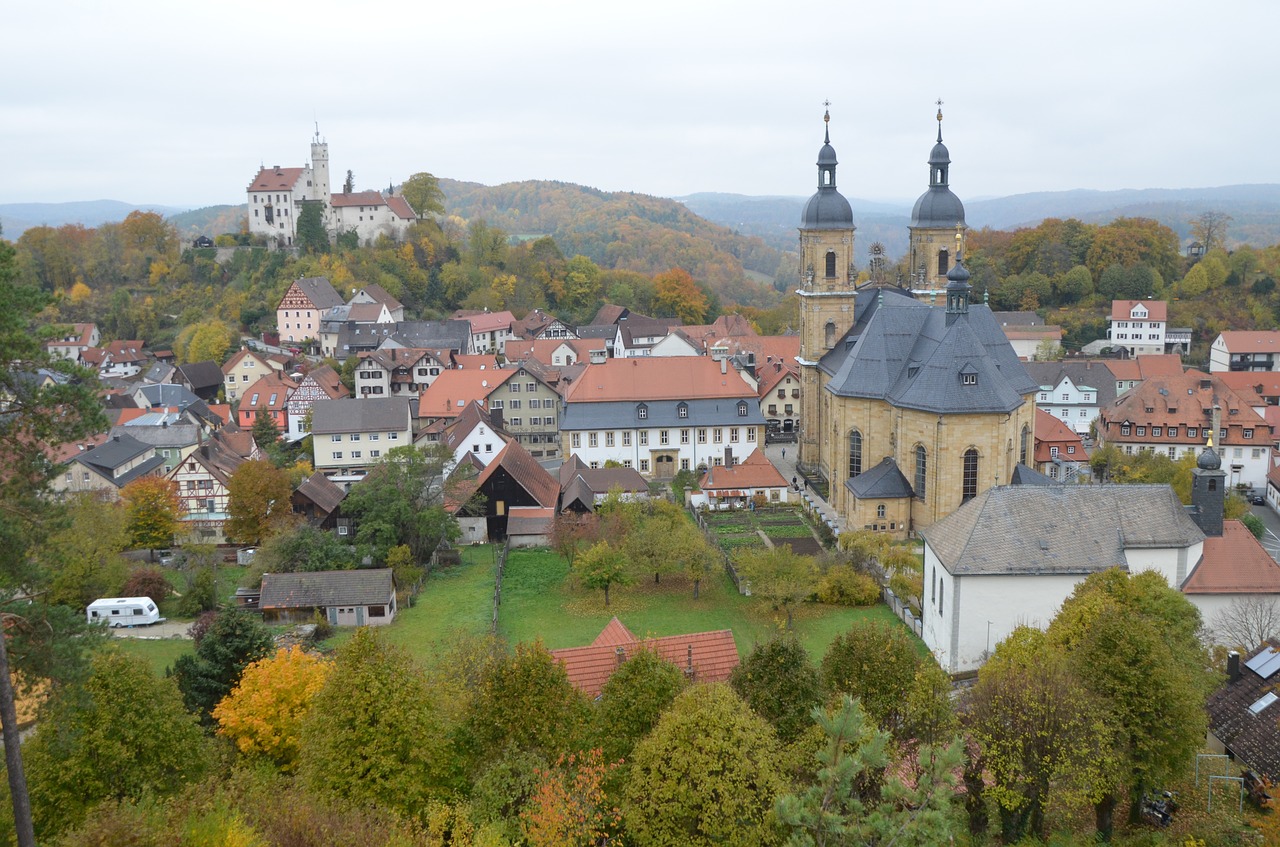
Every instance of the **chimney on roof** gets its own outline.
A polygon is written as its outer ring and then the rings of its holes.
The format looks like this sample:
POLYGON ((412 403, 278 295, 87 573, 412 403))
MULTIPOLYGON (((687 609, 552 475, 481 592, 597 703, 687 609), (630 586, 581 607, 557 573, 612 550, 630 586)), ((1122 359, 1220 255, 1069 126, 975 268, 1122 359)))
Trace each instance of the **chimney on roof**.
POLYGON ((692 643, 687 644, 687 653, 685 673, 686 676, 691 679, 695 676, 695 671, 693 663, 693 654, 692 643))
POLYGON ((727 374, 727 358, 720 358, 720 371, 722 375, 727 374))
POLYGON ((1228 653, 1227 664, 1228 681, 1233 683, 1239 680, 1241 676, 1240 665, 1240 654, 1236 651, 1232 651, 1228 653))
POLYGON ((619 668, 626 661, 626 655, 625 648, 620 645, 615 650, 616 663, 619 668))

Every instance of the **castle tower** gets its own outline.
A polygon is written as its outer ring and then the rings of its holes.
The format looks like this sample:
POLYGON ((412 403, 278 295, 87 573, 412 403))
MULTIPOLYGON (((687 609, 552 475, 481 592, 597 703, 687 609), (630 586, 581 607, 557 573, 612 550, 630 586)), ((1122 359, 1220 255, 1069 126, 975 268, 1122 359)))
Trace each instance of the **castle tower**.
POLYGON ((1213 448, 1211 435, 1205 448, 1197 459, 1197 467, 1192 470, 1192 486, 1191 497, 1194 519, 1206 536, 1216 537, 1222 535, 1223 531, 1226 474, 1221 468, 1221 459, 1213 448))
POLYGON ((322 140, 318 130, 318 123, 311 145, 312 185, 308 196, 308 200, 317 200, 323 202, 327 213, 330 200, 330 167, 328 147, 327 142, 322 140))
POLYGON ((804 207, 799 233, 801 261, 800 299, 802 411, 799 447, 799 465, 807 471, 818 467, 822 384, 818 363, 822 356, 833 348, 855 321, 854 224, 850 205, 836 188, 837 155, 829 141, 829 111, 824 114, 824 143, 818 155, 818 188, 804 207))
POLYGON ((928 162, 930 170, 929 187, 915 203, 909 228, 909 264, 912 288, 918 291, 935 292, 946 288, 948 272, 963 244, 963 234, 966 229, 963 204, 949 188, 949 151, 942 141, 941 122, 943 117, 939 100, 937 141, 932 150, 928 162))

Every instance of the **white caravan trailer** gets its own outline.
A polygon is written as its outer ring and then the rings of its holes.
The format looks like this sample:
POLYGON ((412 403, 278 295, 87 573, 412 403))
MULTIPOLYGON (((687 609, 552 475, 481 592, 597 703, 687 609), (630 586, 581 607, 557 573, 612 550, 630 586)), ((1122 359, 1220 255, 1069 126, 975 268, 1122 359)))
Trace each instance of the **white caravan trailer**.
POLYGON ((146 625, 162 622, 157 606, 149 597, 133 597, 131 598, 103 598, 95 601, 87 607, 87 619, 89 623, 102 623, 112 627, 126 627, 146 625))

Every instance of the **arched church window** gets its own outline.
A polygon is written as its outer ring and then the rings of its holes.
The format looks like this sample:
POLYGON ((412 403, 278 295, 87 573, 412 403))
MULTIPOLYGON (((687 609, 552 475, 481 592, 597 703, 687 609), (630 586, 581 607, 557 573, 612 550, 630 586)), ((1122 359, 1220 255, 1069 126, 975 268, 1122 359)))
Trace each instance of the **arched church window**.
POLYGON ((886 517, 886 508, 885 504, 877 504, 877 517, 882 519, 886 517))
POLYGON ((927 454, 923 445, 917 445, 915 449, 915 479, 914 484, 915 496, 922 500, 926 498, 927 468, 927 454))
POLYGON ((829 170, 823 170, 823 183, 826 187, 832 185, 832 172, 829 170))
POLYGON ((938 252, 938 275, 946 275, 949 269, 949 255, 947 250, 943 249, 938 252))
POLYGON ((850 432, 849 437, 849 447, 848 474, 850 478, 856 477, 862 473, 862 437, 860 432, 855 429, 850 432))
POLYGON ((835 323, 829 320, 825 326, 825 346, 829 348, 834 346, 836 338, 835 323))
POLYGON ((1020 463, 1026 465, 1028 461, 1028 456, 1030 435, 1029 426, 1024 425, 1021 431, 1020 450, 1020 463))
POLYGON ((978 492, 978 481, 979 459, 978 451, 971 447, 963 455, 962 502, 966 502, 976 496, 978 492))
POLYGON ((836 277, 836 255, 834 251, 827 251, 825 258, 825 277, 829 279, 836 277))

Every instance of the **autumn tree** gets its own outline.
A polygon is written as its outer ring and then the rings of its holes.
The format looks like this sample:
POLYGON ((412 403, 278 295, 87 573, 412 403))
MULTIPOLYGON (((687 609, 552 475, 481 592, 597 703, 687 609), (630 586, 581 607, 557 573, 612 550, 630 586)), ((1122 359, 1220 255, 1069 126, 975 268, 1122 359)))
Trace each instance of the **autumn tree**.
POLYGON ((164 477, 140 477, 121 488, 121 498, 124 504, 128 520, 127 528, 131 545, 152 551, 156 548, 170 545, 179 524, 182 508, 176 483, 164 477))
POLYGON ((609 607, 609 591, 614 586, 623 586, 629 584, 632 579, 626 558, 622 550, 613 546, 609 541, 601 540, 578 556, 573 566, 573 571, 582 585, 590 589, 599 589, 603 591, 605 608, 609 607))
POLYGON ((1211 211, 1205 211, 1190 221, 1192 237, 1202 244, 1206 253, 1225 245, 1226 232, 1229 225, 1233 220, 1232 216, 1223 212, 1211 211))
POLYGON ((764 549, 743 549, 738 552, 736 565, 740 576, 748 581, 752 595, 764 597, 772 603, 774 608, 785 611, 787 630, 792 629, 792 615, 794 606, 811 596, 816 588, 819 575, 818 568, 812 557, 793 553, 788 545, 764 549))
POLYGON ((91 491, 73 495, 66 505, 66 522, 50 537, 41 557, 53 572, 48 587, 48 600, 82 609, 97 598, 114 595, 127 574, 127 565, 121 554, 128 544, 128 535, 125 510, 118 502, 91 491))
POLYGON ((794 635, 789 633, 777 636, 755 647, 732 672, 728 684, 758 714, 770 723, 785 744, 793 741, 812 724, 812 710, 821 704, 824 694, 820 677, 807 652, 794 635))
POLYGON ((601 691, 595 716, 596 734, 607 760, 628 760, 635 745, 653 729, 662 714, 684 688, 687 681, 681 669, 652 650, 643 648, 633 651, 607 681, 601 691))
POLYGON ((237 340, 238 335, 232 326, 221 320, 214 319, 187 325, 178 335, 174 342, 174 349, 180 361, 184 363, 207 361, 223 362, 237 340))
POLYGON ((598 532, 598 519, 594 513, 582 513, 571 511, 558 512, 553 521, 550 540, 550 547, 563 557, 572 569, 579 550, 595 540, 598 532))
POLYGON ((171 679, 157 678, 145 661, 110 649, 97 654, 92 663, 92 673, 82 689, 62 690, 38 725, 35 736, 24 746, 37 831, 45 838, 77 824, 94 804, 106 800, 137 800, 147 795, 160 796, 176 794, 204 771, 209 762, 207 748, 195 720, 185 710, 171 679), (126 767, 108 767, 106 763, 127 763, 126 767))
POLYGON ((231 739, 242 754, 265 757, 286 773, 295 767, 301 747, 301 728, 316 694, 325 684, 333 667, 332 663, 306 653, 297 645, 276 651, 274 656, 250 663, 244 670, 238 683, 211 713, 218 726, 218 733, 231 739))
POLYGON ((685 324, 703 324, 708 312, 709 304, 706 296, 698 286, 688 272, 680 268, 673 268, 654 277, 656 292, 654 303, 654 308, 658 316, 668 316, 677 318, 685 324))
POLYGON ((153 565, 138 567, 129 573, 120 589, 120 595, 126 597, 148 597, 158 603, 166 599, 173 592, 173 588, 161 568, 153 565))
POLYGON ((659 720, 653 731, 635 747, 624 791, 623 808, 629 836, 640 847, 680 844, 688 847, 777 845, 779 841, 773 815, 773 802, 787 787, 780 766, 780 747, 772 728, 749 708, 727 685, 715 683, 694 686, 679 695, 659 720))
POLYGON ((196 644, 194 654, 184 654, 177 659, 173 667, 173 674, 188 709, 207 720, 216 706, 237 684, 244 669, 250 664, 266 656, 272 646, 272 637, 260 618, 240 608, 228 608, 217 613, 207 631, 196 644))
POLYGON ((528 847, 591 847, 608 843, 622 831, 621 811, 609 801, 604 788, 606 779, 618 763, 606 761, 599 749, 579 753, 570 753, 559 757, 553 767, 537 771, 538 784, 521 816, 522 827, 528 847))
POLYGON ((325 684, 316 694, 303 725, 298 771, 303 783, 319 793, 361 805, 378 805, 408 816, 420 815, 432 799, 448 797, 457 786, 456 757, 451 751, 454 729, 446 719, 440 692, 428 684, 426 675, 402 649, 389 645, 375 629, 361 628, 338 652, 325 684))
POLYGON ((255 545, 292 524, 293 518, 290 496, 292 492, 286 473, 268 461, 259 459, 246 461, 234 470, 227 482, 228 496, 228 517, 225 526, 226 537, 236 543, 255 545))
POLYGON ((866 713, 878 726, 896 735, 907 718, 906 706, 922 660, 905 628, 895 621, 861 620, 833 640, 821 664, 822 677, 827 690, 833 693, 847 694, 858 699, 866 713))
POLYGON ((787 847, 822 847, 826 845, 891 844, 931 846, 953 842, 960 829, 952 799, 961 757, 958 742, 940 750, 922 751, 920 774, 911 786, 894 775, 883 780, 878 795, 869 796, 864 784, 877 782, 890 763, 888 733, 869 724, 856 699, 845 695, 833 715, 816 706, 811 714, 825 735, 825 744, 816 757, 817 768, 813 784, 802 791, 777 798, 776 817, 788 833, 787 847))
POLYGON ((430 214, 444 214, 444 195, 435 176, 426 172, 420 172, 412 175, 401 185, 401 194, 413 209, 420 219, 430 214))
POLYGON ((653 573, 655 584, 659 583, 661 573, 672 573, 681 569, 680 556, 683 544, 687 543, 689 536, 679 531, 686 526, 692 527, 680 508, 666 501, 650 502, 648 510, 637 515, 635 524, 620 545, 625 558, 637 573, 653 573))
POLYGON ((982 748, 983 759, 994 781, 984 792, 998 802, 1004 841, 1013 843, 1029 834, 1043 841, 1046 836, 1046 810, 1052 795, 1068 806, 1099 801, 1116 777, 1117 761, 1112 743, 1108 707, 1078 679, 1063 657, 1049 643, 1043 631, 1021 626, 998 645, 990 660, 980 670, 977 684, 966 693, 965 724, 982 748))
POLYGON ((513 653, 493 655, 484 665, 478 681, 470 723, 470 731, 479 744, 479 749, 491 755, 509 748, 535 751, 550 759, 572 748, 587 727, 588 705, 584 697, 570 682, 563 667, 539 641, 533 644, 518 644, 513 653))
MULTIPOLYGON (((1115 568, 1088 576, 1064 602, 1048 630, 1050 644, 1065 655, 1076 676, 1088 690, 1106 704, 1122 775, 1117 785, 1128 795, 1131 823, 1137 823, 1143 794, 1183 769, 1203 742, 1206 729, 1205 699, 1214 684, 1199 633, 1201 622, 1198 610, 1157 572, 1145 571, 1132 576, 1115 568)), ((1118 801, 1115 790, 1108 790, 1094 806, 1099 834, 1108 837, 1112 827, 1112 813, 1118 801)))

